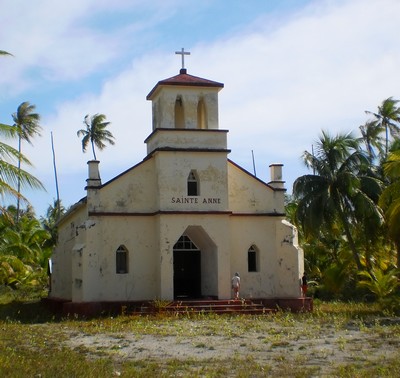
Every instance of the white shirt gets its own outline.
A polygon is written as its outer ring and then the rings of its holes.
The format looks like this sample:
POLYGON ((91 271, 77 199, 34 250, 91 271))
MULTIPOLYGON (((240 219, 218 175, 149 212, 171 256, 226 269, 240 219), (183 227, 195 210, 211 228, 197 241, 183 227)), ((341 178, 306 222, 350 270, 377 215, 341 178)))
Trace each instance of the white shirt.
POLYGON ((236 288, 240 286, 240 277, 236 276, 235 275, 232 279, 232 286, 236 288))

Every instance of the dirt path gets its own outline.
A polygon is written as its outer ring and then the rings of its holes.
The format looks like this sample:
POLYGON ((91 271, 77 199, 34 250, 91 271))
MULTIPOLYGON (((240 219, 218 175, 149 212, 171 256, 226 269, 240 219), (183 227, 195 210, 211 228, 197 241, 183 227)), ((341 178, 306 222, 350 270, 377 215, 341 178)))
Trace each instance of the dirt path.
POLYGON ((382 364, 386 360, 400 357, 400 340, 399 333, 393 336, 392 325, 398 327, 400 320, 391 320, 389 324, 374 325, 373 330, 367 325, 359 325, 351 322, 341 329, 329 324, 319 325, 314 329, 308 325, 299 323, 286 327, 271 324, 267 331, 258 329, 244 332, 238 335, 223 336, 219 335, 185 335, 181 336, 139 335, 128 333, 105 334, 99 333, 90 335, 66 330, 68 339, 65 343, 68 347, 85 351, 90 357, 103 356, 108 356, 116 360, 144 360, 161 361, 171 359, 185 360, 192 359, 199 361, 210 360, 225 360, 233 357, 242 358, 250 356, 260 364, 268 366, 273 370, 287 363, 295 368, 302 367, 318 367, 318 376, 328 375, 334 372, 338 366, 350 363, 371 364, 382 364))

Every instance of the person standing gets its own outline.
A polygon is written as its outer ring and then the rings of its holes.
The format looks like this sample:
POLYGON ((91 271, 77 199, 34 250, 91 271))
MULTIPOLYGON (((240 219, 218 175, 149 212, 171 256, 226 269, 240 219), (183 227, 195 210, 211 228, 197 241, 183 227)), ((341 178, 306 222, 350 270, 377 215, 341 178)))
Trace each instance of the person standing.
POLYGON ((238 272, 236 272, 232 279, 232 287, 234 295, 234 299, 239 299, 240 281, 240 276, 238 272))
POLYGON ((306 297, 307 292, 308 288, 307 278, 305 273, 304 273, 302 278, 301 281, 301 285, 302 293, 303 297, 306 297))

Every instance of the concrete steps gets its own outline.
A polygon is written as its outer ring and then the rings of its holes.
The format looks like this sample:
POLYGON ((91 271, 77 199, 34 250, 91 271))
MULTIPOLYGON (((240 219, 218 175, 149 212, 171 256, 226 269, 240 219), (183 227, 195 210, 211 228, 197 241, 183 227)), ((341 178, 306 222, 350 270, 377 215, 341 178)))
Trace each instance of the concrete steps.
POLYGON ((267 314, 276 311, 275 309, 266 307, 263 303, 247 299, 240 299, 238 300, 186 300, 174 301, 162 307, 158 308, 158 312, 162 312, 178 314, 199 314, 203 313, 226 314, 267 314))
POLYGON ((172 301, 154 300, 132 301, 81 302, 76 303, 62 299, 52 298, 43 298, 42 301, 50 310, 63 316, 70 316, 75 315, 88 318, 92 317, 108 315, 150 315, 159 313, 174 314, 200 314, 204 313, 225 314, 257 314, 262 315, 271 313, 280 310, 296 312, 308 312, 313 310, 313 299, 308 297, 306 298, 258 298, 234 300, 219 300, 215 298, 205 298, 194 300, 187 298, 172 301))

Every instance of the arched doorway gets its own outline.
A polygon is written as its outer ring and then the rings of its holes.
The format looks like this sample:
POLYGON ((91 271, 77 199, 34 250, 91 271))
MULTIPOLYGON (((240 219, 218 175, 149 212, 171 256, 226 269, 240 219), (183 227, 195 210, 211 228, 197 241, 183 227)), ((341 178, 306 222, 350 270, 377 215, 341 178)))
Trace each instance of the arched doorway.
POLYGON ((201 298, 201 251, 192 241, 188 236, 182 235, 174 246, 173 251, 174 286, 174 299, 198 298, 201 298))

